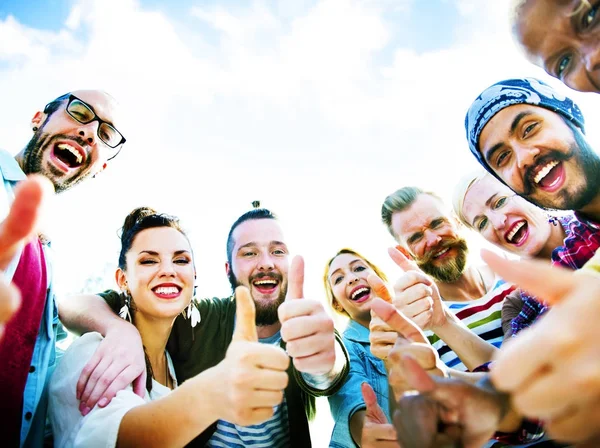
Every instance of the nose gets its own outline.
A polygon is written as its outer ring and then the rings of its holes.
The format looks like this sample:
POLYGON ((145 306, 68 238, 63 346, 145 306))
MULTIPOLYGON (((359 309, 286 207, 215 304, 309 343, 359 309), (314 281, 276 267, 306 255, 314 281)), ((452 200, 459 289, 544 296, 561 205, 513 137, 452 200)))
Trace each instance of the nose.
POLYGON ((589 39, 580 47, 581 56, 587 70, 589 74, 590 73, 600 68, 600 50, 598 47, 598 43, 597 39, 589 39))
POLYGON ((427 229, 424 233, 424 237, 427 247, 430 248, 436 245, 441 241, 441 237, 436 233, 431 231, 432 230, 427 229))
POLYGON ((503 213, 499 213, 491 212, 489 218, 492 225, 496 230, 500 230, 504 228, 505 226, 506 221, 506 217, 503 213))
POLYGON ((274 269, 274 264, 272 259, 270 255, 268 254, 264 254, 259 258, 258 269, 261 271, 269 271, 274 269))
POLYGON ((360 278, 353 273, 352 273, 348 275, 348 285, 352 285, 352 284, 357 282, 359 279, 360 278))
POLYGON ((93 121, 89 123, 81 126, 80 125, 78 133, 81 138, 85 140, 87 144, 92 145, 95 143, 97 134, 98 122, 93 121))
POLYGON ((175 275, 175 268, 173 263, 169 260, 166 260, 160 263, 160 276, 167 276, 174 277, 175 275))
POLYGON ((529 145, 522 145, 514 148, 515 156, 517 159, 517 165, 519 169, 523 169, 527 167, 532 165, 540 152, 538 148, 535 146, 529 145))

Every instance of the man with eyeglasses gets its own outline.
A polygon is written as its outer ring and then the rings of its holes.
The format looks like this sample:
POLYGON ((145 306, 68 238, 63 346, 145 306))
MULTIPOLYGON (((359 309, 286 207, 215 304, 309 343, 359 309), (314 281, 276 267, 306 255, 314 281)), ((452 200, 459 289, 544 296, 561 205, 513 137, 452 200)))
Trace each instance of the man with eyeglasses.
POLYGON ((64 334, 60 325, 53 289, 51 266, 47 257, 48 245, 39 237, 30 238, 35 229, 35 222, 45 195, 46 184, 51 183, 56 192, 62 192, 106 168, 107 162, 118 154, 125 140, 115 126, 116 101, 104 91, 84 90, 69 93, 55 99, 34 115, 31 121, 33 136, 22 151, 14 157, 5 151, 0 151, 0 172, 5 192, 0 195, 0 216, 7 217, 0 227, 0 268, 4 274, 0 287, 0 393, 0 413, 3 417, 0 446, 40 446, 44 445, 47 401, 46 386, 56 362, 55 343, 60 333, 64 334), (20 297, 20 308, 15 309, 20 297))

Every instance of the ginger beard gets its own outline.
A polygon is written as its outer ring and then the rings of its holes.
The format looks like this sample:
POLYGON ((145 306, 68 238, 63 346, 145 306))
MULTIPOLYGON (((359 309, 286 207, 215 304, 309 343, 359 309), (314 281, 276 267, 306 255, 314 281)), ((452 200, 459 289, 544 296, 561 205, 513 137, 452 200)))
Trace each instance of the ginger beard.
POLYGON ((439 281, 445 283, 450 283, 456 281, 463 274, 466 264, 468 252, 468 247, 465 239, 457 237, 455 238, 445 238, 434 248, 425 253, 422 258, 416 258, 417 265, 427 274, 439 281))

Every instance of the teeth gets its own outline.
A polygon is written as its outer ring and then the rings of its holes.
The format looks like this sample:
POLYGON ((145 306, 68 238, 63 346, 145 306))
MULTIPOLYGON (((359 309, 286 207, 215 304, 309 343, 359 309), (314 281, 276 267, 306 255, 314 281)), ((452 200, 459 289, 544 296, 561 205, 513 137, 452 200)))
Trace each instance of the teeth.
POLYGON ((510 242, 514 242, 512 241, 517 232, 525 225, 525 221, 521 221, 513 227, 513 229, 509 232, 507 236, 507 240, 510 242))
POLYGON ((276 284, 276 281, 272 280, 260 280, 253 283, 259 285, 270 284, 268 285, 275 284, 276 284))
POLYGON ((446 248, 434 254, 434 258, 436 258, 446 253, 449 249, 450 248, 446 248))
POLYGON ((364 287, 362 287, 354 292, 351 296, 351 300, 355 300, 353 299, 359 294, 363 292, 368 292, 369 290, 368 288, 364 287))
POLYGON ((67 144, 59 144, 58 147, 59 149, 68 151, 76 157, 77 163, 81 163, 82 159, 81 153, 71 146, 67 144))
POLYGON ((158 294, 162 294, 166 295, 171 294, 175 294, 178 292, 178 288, 174 287, 159 287, 154 291, 158 294))
POLYGON ((555 166, 559 163, 556 161, 551 161, 543 168, 538 172, 534 178, 534 181, 537 185, 555 166))

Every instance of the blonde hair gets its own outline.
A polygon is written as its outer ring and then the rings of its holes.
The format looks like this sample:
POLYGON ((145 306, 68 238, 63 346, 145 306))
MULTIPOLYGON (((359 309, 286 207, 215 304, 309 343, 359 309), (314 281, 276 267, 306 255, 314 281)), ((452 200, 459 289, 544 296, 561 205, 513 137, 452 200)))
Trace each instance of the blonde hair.
POLYGON ((331 264, 335 258, 343 254, 348 254, 353 255, 361 259, 373 270, 375 274, 385 282, 388 282, 386 275, 375 265, 366 258, 354 250, 347 248, 342 248, 327 262, 323 278, 327 302, 333 310, 342 315, 349 317, 347 313, 335 299, 329 279, 329 272, 331 264))
POLYGON ((452 202, 454 215, 460 222, 468 228, 473 229, 472 225, 466 218, 463 212, 464 202, 466 195, 473 185, 482 180, 488 176, 492 177, 485 169, 478 169, 477 170, 469 173, 461 178, 454 188, 452 202))

